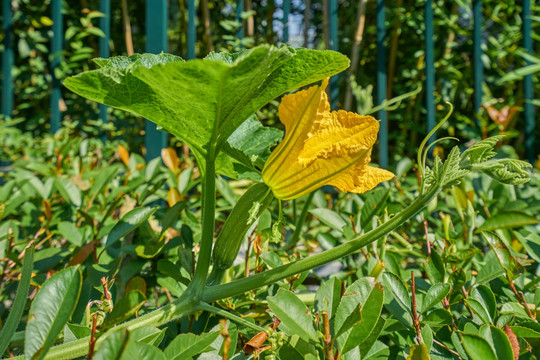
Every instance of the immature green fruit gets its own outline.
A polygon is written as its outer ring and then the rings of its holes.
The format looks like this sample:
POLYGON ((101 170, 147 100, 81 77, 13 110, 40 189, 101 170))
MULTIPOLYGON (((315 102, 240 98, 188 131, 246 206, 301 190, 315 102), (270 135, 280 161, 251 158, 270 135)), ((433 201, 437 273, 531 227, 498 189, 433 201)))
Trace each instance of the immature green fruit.
POLYGON ((248 189, 244 195, 239 199, 225 223, 216 240, 213 250, 213 267, 211 275, 209 276, 208 283, 213 285, 221 282, 224 272, 232 266, 234 261, 238 254, 242 242, 247 231, 253 223, 270 204, 274 197, 267 185, 263 183, 257 183, 248 189))

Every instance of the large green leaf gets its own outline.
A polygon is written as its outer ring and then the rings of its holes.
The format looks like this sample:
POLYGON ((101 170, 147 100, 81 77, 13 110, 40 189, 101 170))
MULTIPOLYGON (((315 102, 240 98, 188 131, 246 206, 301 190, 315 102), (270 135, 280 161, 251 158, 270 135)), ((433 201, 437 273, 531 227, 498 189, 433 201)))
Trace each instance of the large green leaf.
POLYGON ((235 55, 214 54, 206 59, 197 59, 185 62, 171 55, 138 55, 128 58, 114 58, 110 60, 97 60, 102 69, 82 73, 65 81, 66 87, 78 94, 89 99, 143 116, 190 145, 199 161, 203 161, 208 151, 218 144, 224 143, 240 124, 256 111, 273 99, 284 93, 320 80, 344 70, 350 63, 344 55, 335 52, 262 45, 235 55))
POLYGON ((276 295, 267 298, 270 309, 281 321, 280 327, 288 336, 299 335, 302 339, 307 340, 317 341, 317 334, 314 326, 312 317, 309 313, 307 306, 295 295, 291 292, 281 288, 276 295))
POLYGON ((25 252, 20 280, 14 302, 12 308, 10 309, 8 317, 3 326, 0 336, 0 356, 3 354, 16 330, 21 317, 23 313, 30 285, 33 265, 34 251, 34 247, 30 246, 25 252))
POLYGON ((39 359, 43 358, 47 351, 53 344, 56 338, 70 317, 78 301, 81 289, 82 279, 82 275, 78 267, 70 267, 55 274, 45 282, 37 294, 30 308, 27 326, 25 333, 25 357, 28 359, 39 359))

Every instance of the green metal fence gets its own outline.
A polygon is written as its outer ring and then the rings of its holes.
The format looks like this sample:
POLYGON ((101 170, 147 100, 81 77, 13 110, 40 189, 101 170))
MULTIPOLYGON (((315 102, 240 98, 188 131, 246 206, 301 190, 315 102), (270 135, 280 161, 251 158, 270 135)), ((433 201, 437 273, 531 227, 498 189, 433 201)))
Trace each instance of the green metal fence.
MULTIPOLYGON (((50 104, 50 119, 51 131, 55 132, 59 129, 62 115, 60 103, 62 88, 60 82, 54 75, 54 69, 60 64, 63 38, 62 0, 51 0, 51 18, 53 22, 53 35, 50 46, 52 55, 51 66, 52 78, 50 104)), ((2 0, 2 28, 5 35, 2 56, 2 75, 1 112, 4 117, 10 117, 13 110, 13 83, 12 70, 14 62, 14 45, 11 0, 2 0)), ((434 102, 435 80, 433 33, 433 0, 425 0, 425 60, 426 64, 425 105, 427 112, 426 131, 430 131, 435 125, 435 106, 434 102)), ((167 13, 168 9, 166 0, 146 0, 146 51, 152 53, 167 52, 167 13)), ((377 89, 376 100, 379 105, 387 98, 387 82, 386 49, 384 43, 386 33, 385 16, 386 10, 384 0, 376 0, 377 76, 377 89)), ((482 0, 473 0, 473 28, 474 106, 477 114, 481 107, 483 74, 482 55, 482 0)), ((533 101, 534 93, 532 74, 524 78, 524 104, 526 157, 532 163, 535 159, 535 118, 533 101)), ((99 19, 99 26, 106 36, 99 39, 99 56, 110 57, 110 37, 111 5, 110 0, 100 0, 99 9, 105 16, 99 19)), ((147 158, 151 159, 160 155, 160 151, 167 143, 167 134, 156 129, 155 125, 147 121, 145 131, 145 143, 147 150, 147 158)), ((329 48, 338 51, 338 14, 340 10, 338 0, 324 0, 329 16, 329 48)), ((188 19, 187 34, 187 59, 195 58, 196 26, 196 0, 187 0, 188 19)), ((388 167, 388 121, 386 111, 382 110, 377 114, 381 122, 379 138, 379 160, 382 167, 388 167)), ((523 0, 523 46, 531 55, 533 50, 530 0, 523 0)), ((282 42, 286 44, 289 40, 289 17, 291 6, 291 0, 283 0, 281 7, 283 14, 283 25, 282 42)), ((335 108, 338 96, 337 76, 332 78, 330 85, 332 106, 335 108)), ((236 0, 236 18, 240 21, 244 0, 236 0)), ((107 121, 107 107, 100 105, 99 116, 103 121, 107 121)), ((241 26, 236 35, 240 39, 244 36, 241 26)))

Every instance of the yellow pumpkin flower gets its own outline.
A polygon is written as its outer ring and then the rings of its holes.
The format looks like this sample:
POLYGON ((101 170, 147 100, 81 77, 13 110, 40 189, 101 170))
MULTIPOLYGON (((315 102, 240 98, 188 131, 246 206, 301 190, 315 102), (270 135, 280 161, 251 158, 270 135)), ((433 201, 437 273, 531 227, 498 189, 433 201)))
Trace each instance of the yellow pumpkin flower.
POLYGON ((284 200, 294 199, 311 192, 325 185, 332 185, 344 192, 362 193, 371 189, 380 183, 394 178, 394 174, 383 169, 369 166, 371 151, 376 139, 379 127, 379 122, 370 116, 361 116, 357 114, 340 110, 331 112, 327 96, 325 92, 328 82, 328 78, 319 86, 314 86, 284 97, 279 107, 279 118, 285 126, 285 137, 271 154, 264 167, 262 177, 265 183, 270 187, 277 198, 284 200))

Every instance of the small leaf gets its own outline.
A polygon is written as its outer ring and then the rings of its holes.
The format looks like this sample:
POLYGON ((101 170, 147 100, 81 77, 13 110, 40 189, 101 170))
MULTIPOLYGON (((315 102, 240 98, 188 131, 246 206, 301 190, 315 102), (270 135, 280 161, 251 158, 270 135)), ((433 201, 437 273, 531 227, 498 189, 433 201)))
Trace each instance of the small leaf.
POLYGON ((325 311, 328 313, 329 319, 332 319, 339 304, 341 295, 341 282, 337 277, 333 277, 328 280, 323 282, 317 291, 315 295, 315 308, 317 312, 325 311))
POLYGON ((80 207, 82 202, 82 197, 80 189, 76 186, 73 182, 66 178, 55 178, 55 184, 56 188, 59 192, 63 198, 71 202, 75 207, 80 207))
POLYGON ((395 275, 387 271, 383 275, 383 282, 385 289, 390 291, 393 295, 395 299, 399 302, 404 309, 410 311, 411 299, 408 291, 405 285, 402 280, 395 275))
POLYGON ((129 339, 129 332, 126 330, 122 331, 115 331, 108 335, 98 347, 93 359, 96 360, 119 360, 126 349, 128 345, 129 339))
POLYGON ((199 336, 189 333, 179 335, 169 344, 165 350, 165 357, 169 360, 178 360, 189 359, 206 351, 219 335, 219 332, 215 332, 211 333, 204 333, 199 336))
POLYGON ((146 222, 149 217, 159 208, 157 207, 143 207, 134 209, 127 213, 117 222, 108 235, 106 244, 108 248, 110 246, 120 239, 146 222))
POLYGON ((429 353, 429 352, 425 344, 415 344, 410 348, 409 355, 408 354, 407 360, 430 360, 429 353))
POLYGON ((338 213, 328 209, 322 208, 313 209, 309 210, 310 213, 318 218, 321 222, 330 227, 340 232, 343 232, 343 228, 347 225, 346 221, 341 218, 338 213))
POLYGON ((115 305, 112 312, 108 314, 103 325, 104 328, 109 328, 112 326, 124 321, 128 319, 132 316, 143 306, 146 301, 146 296, 139 291, 133 291, 124 295, 115 305))
POLYGON ((277 317, 281 322, 280 326, 288 336, 298 335, 303 339, 317 341, 317 334, 313 323, 313 319, 307 307, 298 297, 288 290, 280 289, 276 295, 267 298, 270 309, 277 317))
POLYGON ((78 227, 73 224, 72 222, 63 221, 58 224, 58 233, 65 238, 71 243, 76 246, 79 247, 83 245, 83 237, 78 227))
POLYGON ((429 278, 433 284, 444 283, 446 273, 445 266, 440 256, 436 251, 432 251, 431 255, 429 256, 427 260, 424 264, 424 268, 429 278))
POLYGON ((469 356, 471 360, 498 360, 492 348, 488 342, 483 338, 478 335, 465 333, 461 335, 461 342, 465 350, 469 356))
POLYGON ((481 226, 477 228, 476 232, 486 231, 490 231, 500 229, 514 228, 537 224, 538 220, 534 217, 527 214, 523 212, 515 211, 511 211, 505 212, 503 211, 487 219, 481 226))
POLYGON ((435 284, 429 289, 426 295, 423 300, 421 313, 423 313, 443 300, 443 298, 447 296, 451 288, 449 284, 435 284))
POLYGON ((70 267, 55 274, 42 285, 30 307, 27 326, 25 332, 25 357, 29 359, 39 359, 43 358, 50 347, 54 342, 73 312, 78 301, 81 289, 82 279, 82 275, 78 267, 70 267))
POLYGON ((384 188, 380 187, 382 188, 377 188, 367 193, 365 201, 361 211, 361 228, 365 231, 371 229, 372 217, 379 215, 384 208, 388 199, 390 192, 390 188, 384 188))

